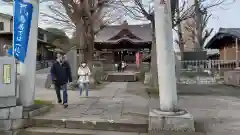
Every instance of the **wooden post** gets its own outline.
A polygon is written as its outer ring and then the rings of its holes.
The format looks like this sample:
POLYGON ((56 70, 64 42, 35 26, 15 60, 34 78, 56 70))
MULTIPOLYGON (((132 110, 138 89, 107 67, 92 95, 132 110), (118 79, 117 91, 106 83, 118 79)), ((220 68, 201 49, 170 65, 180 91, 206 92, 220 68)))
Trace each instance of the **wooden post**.
POLYGON ((227 57, 226 54, 226 47, 224 45, 224 61, 225 61, 227 57))
POLYGON ((236 68, 240 67, 239 66, 239 56, 238 51, 239 53, 238 48, 238 38, 235 39, 235 43, 236 55, 236 68))

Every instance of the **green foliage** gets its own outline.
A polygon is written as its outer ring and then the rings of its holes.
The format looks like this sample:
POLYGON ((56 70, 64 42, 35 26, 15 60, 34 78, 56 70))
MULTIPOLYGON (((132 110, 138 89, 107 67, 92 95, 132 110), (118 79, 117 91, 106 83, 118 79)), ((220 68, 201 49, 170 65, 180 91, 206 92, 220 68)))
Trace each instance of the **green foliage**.
POLYGON ((70 44, 69 38, 68 37, 64 31, 60 29, 56 28, 47 28, 46 31, 48 31, 47 36, 48 36, 47 41, 48 42, 53 44, 57 46, 66 51, 67 50, 72 46, 68 45, 70 44))
POLYGON ((58 36, 67 37, 66 33, 62 30, 57 28, 47 28, 46 31, 53 33, 58 36))
POLYGON ((34 100, 34 104, 37 105, 44 105, 53 106, 52 102, 44 100, 34 100))

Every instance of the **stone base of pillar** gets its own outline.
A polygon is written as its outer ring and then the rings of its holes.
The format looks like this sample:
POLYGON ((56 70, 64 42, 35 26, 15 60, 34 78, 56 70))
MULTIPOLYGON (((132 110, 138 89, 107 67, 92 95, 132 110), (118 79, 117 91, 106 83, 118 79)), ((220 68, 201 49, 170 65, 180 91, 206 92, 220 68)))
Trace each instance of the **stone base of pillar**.
POLYGON ((165 112, 161 111, 158 109, 150 109, 149 114, 149 129, 148 127, 149 134, 152 134, 157 133, 163 131, 171 131, 190 132, 195 132, 194 122, 194 118, 193 117, 190 113, 185 110, 184 110, 177 112, 165 112))

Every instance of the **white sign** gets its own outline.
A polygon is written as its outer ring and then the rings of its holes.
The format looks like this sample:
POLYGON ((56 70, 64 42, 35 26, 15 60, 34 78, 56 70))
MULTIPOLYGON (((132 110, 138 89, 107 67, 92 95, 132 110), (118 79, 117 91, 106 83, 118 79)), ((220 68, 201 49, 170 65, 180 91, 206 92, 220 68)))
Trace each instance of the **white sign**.
POLYGON ((11 84, 11 64, 3 64, 3 72, 2 75, 3 73, 2 79, 3 77, 3 84, 11 84))
POLYGON ((16 96, 15 81, 16 83, 16 66, 15 59, 12 57, 0 57, 0 83, 0 97, 11 97, 16 96))

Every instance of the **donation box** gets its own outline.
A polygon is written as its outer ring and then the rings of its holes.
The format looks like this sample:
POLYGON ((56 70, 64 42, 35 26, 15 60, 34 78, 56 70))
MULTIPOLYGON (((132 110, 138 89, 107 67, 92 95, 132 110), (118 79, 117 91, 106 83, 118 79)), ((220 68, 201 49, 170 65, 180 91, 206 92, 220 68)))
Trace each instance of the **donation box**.
POLYGON ((16 68, 15 59, 12 57, 0 57, 0 98, 5 97, 12 97, 16 96, 16 91, 15 87, 16 81, 16 68))

